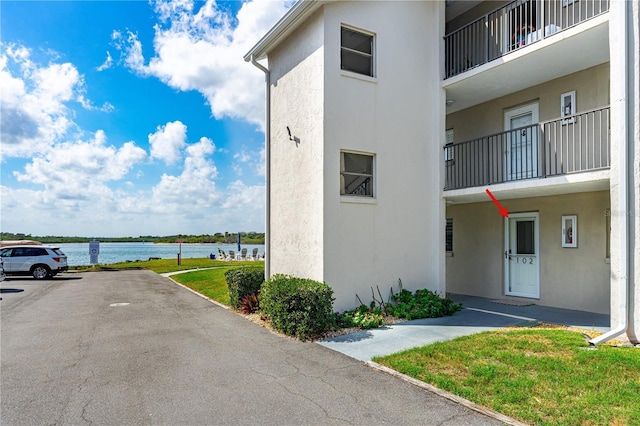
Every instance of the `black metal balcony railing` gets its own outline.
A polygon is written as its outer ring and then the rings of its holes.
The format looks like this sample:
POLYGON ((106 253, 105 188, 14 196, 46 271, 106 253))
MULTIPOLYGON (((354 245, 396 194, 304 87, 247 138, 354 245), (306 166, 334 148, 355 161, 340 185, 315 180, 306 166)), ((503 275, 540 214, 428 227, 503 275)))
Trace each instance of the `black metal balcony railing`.
POLYGON ((516 0, 481 17, 475 21, 445 36, 445 78, 451 77, 488 62, 556 33, 564 30, 608 11, 610 0, 516 0))
POLYGON ((445 190, 449 190, 494 184, 527 179, 548 177, 578 172, 605 169, 610 166, 610 129, 609 106, 573 115, 511 130, 469 141, 444 146, 445 174, 445 190))

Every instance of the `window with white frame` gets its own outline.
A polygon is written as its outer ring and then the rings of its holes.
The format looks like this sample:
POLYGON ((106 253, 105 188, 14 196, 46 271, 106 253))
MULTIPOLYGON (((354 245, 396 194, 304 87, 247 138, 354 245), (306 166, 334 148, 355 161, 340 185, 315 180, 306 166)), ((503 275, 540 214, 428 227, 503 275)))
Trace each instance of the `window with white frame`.
POLYGON ((374 64, 373 59, 374 39, 373 35, 342 26, 341 29, 341 69, 372 77, 374 76, 374 64))
POLYGON ((454 137, 454 130, 449 128, 446 132, 445 149, 444 153, 445 161, 453 161, 454 159, 454 149, 453 145, 454 137))
POLYGON ((341 183, 340 194, 345 196, 374 197, 374 160, 375 156, 371 154, 356 153, 344 151, 340 152, 340 179, 341 183))

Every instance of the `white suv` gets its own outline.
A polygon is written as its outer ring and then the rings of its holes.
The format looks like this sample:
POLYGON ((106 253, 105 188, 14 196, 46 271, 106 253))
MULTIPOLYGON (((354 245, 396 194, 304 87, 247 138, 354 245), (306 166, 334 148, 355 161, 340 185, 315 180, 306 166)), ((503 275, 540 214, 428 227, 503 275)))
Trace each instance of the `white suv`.
POLYGON ((4 271, 6 275, 31 275, 36 279, 41 279, 54 277, 57 273, 68 270, 67 257, 58 247, 41 245, 17 245, 15 246, 5 247, 0 250, 4 271))

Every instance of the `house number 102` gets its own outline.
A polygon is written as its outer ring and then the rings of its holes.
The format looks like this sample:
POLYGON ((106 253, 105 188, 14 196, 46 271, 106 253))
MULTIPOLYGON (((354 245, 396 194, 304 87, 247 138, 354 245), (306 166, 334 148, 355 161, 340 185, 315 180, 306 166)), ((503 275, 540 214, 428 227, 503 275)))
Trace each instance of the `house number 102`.
POLYGON ((516 263, 529 264, 533 264, 534 262, 534 258, 533 258, 529 257, 531 258, 516 258, 516 263))

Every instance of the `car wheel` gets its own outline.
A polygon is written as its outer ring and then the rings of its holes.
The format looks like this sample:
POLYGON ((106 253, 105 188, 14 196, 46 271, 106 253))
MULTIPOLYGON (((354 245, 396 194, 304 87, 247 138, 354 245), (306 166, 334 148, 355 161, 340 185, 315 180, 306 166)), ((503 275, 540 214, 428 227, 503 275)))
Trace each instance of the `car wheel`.
POLYGON ((50 273, 50 269, 45 265, 38 265, 33 268, 32 273, 33 277, 38 280, 43 279, 48 277, 50 273))

